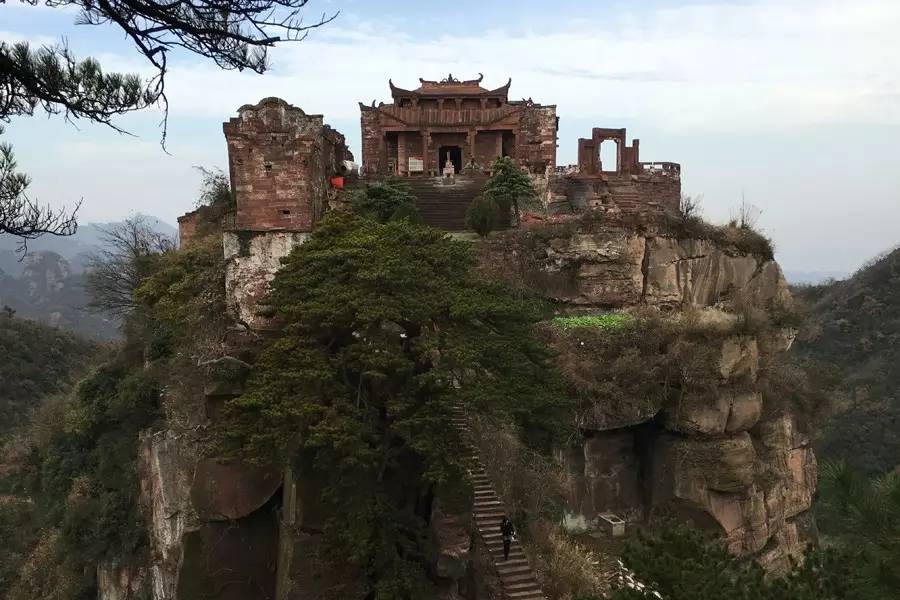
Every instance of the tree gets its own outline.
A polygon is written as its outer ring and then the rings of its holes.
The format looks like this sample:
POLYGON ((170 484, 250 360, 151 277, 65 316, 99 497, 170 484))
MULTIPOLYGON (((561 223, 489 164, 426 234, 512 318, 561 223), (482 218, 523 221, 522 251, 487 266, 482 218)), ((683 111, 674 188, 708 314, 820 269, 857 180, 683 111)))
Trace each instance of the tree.
POLYGON ((821 483, 820 500, 817 512, 823 530, 834 539, 834 543, 857 552, 865 558, 859 562, 864 566, 858 576, 861 585, 869 590, 872 598, 896 598, 900 593, 900 472, 896 471, 870 479, 842 462, 824 463, 821 469, 821 483))
POLYGON ((494 201, 501 211, 508 212, 511 206, 514 210, 517 226, 519 222, 520 206, 530 201, 536 200, 538 196, 537 192, 528 174, 517 166, 510 157, 499 157, 492 166, 492 174, 483 192, 485 197, 494 201))
MULTIPOLYGON (((75 233, 77 206, 71 212, 55 211, 49 206, 42 206, 27 196, 25 192, 31 181, 27 175, 17 172, 17 165, 11 145, 0 142, 0 234, 9 234, 19 237, 22 241, 22 249, 27 248, 27 240, 46 234, 65 236, 75 233)), ((0 135, 4 130, 0 126, 0 135)))
POLYGON ((531 326, 543 315, 541 306, 514 296, 500 285, 477 276, 470 247, 440 231, 401 220, 382 223, 338 211, 325 217, 308 240, 289 255, 273 281, 270 301, 282 321, 281 336, 260 356, 246 394, 228 403, 220 435, 234 457, 248 461, 295 465, 302 480, 325 482, 319 500, 328 504, 330 517, 326 527, 329 538, 360 572, 368 593, 377 599, 424 597, 426 564, 423 532, 433 494, 466 488, 457 430, 448 425, 455 405, 469 406, 469 410, 510 414, 534 441, 545 438, 562 401, 553 371, 546 364, 547 353, 531 335, 531 326))
POLYGON ((153 271, 155 258, 175 248, 174 240, 152 228, 143 216, 135 216, 105 231, 103 236, 104 248, 89 258, 85 284, 90 300, 87 307, 95 312, 106 312, 119 316, 125 316, 131 313, 138 305, 134 295, 139 286, 153 271))
POLYGON ((409 186, 399 181, 393 180, 386 180, 377 182, 364 184, 361 188, 354 190, 350 193, 350 199, 351 205, 357 214, 383 222, 405 218, 415 222, 419 221, 416 197, 412 195, 409 186))
MULTIPOLYGON (((78 23, 91 25, 112 24, 118 26, 155 70, 155 76, 146 81, 136 74, 104 73, 95 58, 77 59, 63 43, 34 50, 26 42, 10 43, 0 41, 0 122, 8 122, 13 116, 33 116, 36 111, 64 115, 66 119, 82 119, 107 125, 122 132, 113 122, 114 117, 162 103, 166 114, 168 105, 165 89, 169 52, 181 48, 210 59, 222 69, 249 69, 262 74, 267 68, 267 49, 282 41, 300 41, 312 30, 334 19, 336 14, 304 24, 301 12, 310 0, 182 0, 175 2, 148 0, 121 0, 117 2, 86 0, 47 0, 41 3, 54 8, 76 7, 79 11, 78 23)), ((41 207, 23 196, 29 180, 16 172, 11 149, 2 145, 0 154, 0 233, 10 233, 26 240, 43 234, 70 235, 76 230, 75 210, 58 212, 41 207)), ((36 6, 40 0, 21 0, 36 6)), ((162 135, 165 141, 165 116, 162 135)))
POLYGON ((495 229, 499 216, 499 208, 494 200, 487 195, 481 194, 474 198, 467 211, 467 224, 482 237, 486 236, 495 229))
POLYGON ((640 536, 637 542, 628 545, 623 556, 623 562, 644 589, 634 589, 640 586, 623 586, 612 595, 611 600, 734 600, 886 600, 897 596, 875 592, 864 584, 860 577, 865 563, 858 554, 840 549, 809 549, 801 564, 794 564, 784 575, 767 575, 755 561, 742 559, 731 554, 722 541, 709 534, 685 525, 669 524, 657 528, 653 533, 640 536))

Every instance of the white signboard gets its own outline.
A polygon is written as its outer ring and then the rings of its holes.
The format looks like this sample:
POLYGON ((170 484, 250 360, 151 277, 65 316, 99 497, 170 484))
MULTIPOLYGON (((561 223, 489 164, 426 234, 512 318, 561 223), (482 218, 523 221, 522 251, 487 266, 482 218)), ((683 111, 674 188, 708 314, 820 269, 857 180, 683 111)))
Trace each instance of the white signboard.
POLYGON ((418 172, 420 173, 424 171, 424 162, 422 158, 416 157, 409 157, 408 162, 408 170, 410 173, 414 172, 418 172))

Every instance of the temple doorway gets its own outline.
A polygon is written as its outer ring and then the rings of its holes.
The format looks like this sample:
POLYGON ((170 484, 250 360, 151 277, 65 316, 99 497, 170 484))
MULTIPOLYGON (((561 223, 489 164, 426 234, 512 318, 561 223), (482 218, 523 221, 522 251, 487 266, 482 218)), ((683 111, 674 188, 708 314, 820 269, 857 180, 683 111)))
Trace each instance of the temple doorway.
POLYGON ((455 171, 457 174, 461 172, 463 164, 462 159, 462 152, 460 146, 441 146, 439 149, 439 171, 442 171, 447 161, 448 157, 455 167, 455 171))

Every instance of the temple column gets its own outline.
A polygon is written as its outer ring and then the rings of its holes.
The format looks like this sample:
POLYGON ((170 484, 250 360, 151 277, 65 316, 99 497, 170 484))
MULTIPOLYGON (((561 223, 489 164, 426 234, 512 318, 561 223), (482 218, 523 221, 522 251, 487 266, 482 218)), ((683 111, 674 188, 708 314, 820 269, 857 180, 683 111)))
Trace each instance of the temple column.
POLYGON ((495 159, 502 157, 503 153, 503 130, 499 131, 496 131, 496 154, 495 159))
POLYGON ((475 157, 476 142, 476 138, 477 132, 475 128, 469 128, 467 133, 467 137, 469 153, 468 160, 463 160, 463 168, 472 161, 475 157))
POLYGON ((397 171, 398 175, 404 175, 408 174, 408 162, 407 147, 406 132, 398 132, 398 134, 397 171))
POLYGON ((431 139, 430 132, 426 129, 421 131, 422 141, 422 148, 423 170, 425 174, 430 174, 432 170, 431 168, 430 151, 431 139))

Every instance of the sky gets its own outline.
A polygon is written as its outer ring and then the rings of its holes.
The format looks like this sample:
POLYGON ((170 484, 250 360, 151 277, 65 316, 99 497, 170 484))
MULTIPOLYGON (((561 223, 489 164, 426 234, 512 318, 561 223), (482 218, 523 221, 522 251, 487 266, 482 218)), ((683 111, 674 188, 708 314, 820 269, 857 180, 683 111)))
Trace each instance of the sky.
MULTIPOLYGON (((760 208, 759 226, 775 241, 777 258, 787 271, 851 272, 872 257, 900 243, 900 41, 900 1, 860 0, 631 1, 517 0, 426 2, 419 0, 309 0, 307 19, 340 11, 337 18, 299 43, 283 44, 270 53, 272 68, 264 74, 220 70, 212 63, 186 53, 171 55, 167 84, 169 111, 166 152, 160 147, 162 113, 154 108, 115 121, 133 135, 123 135, 103 126, 42 116, 13 119, 0 139, 14 145, 20 168, 32 176, 31 196, 58 207, 82 201, 80 217, 83 222, 116 220, 135 213, 151 214, 169 222, 193 208, 201 178, 195 166, 228 169, 222 125, 242 105, 277 95, 310 113, 324 114, 327 122, 345 134, 355 155, 360 158, 359 102, 390 101, 388 78, 401 87, 417 87, 418 78, 472 78, 483 72, 485 87, 498 87, 511 77, 510 99, 529 98, 556 106, 560 119, 558 164, 576 163, 578 137, 589 137, 591 127, 627 127, 629 138, 641 139, 641 160, 680 162, 684 193, 700 198, 707 219, 724 222, 744 201, 760 208)), ((77 11, 11 2, 0 4, 0 40, 49 44, 65 39, 76 56, 97 56, 106 71, 153 73, 116 27, 76 25, 77 11)))

